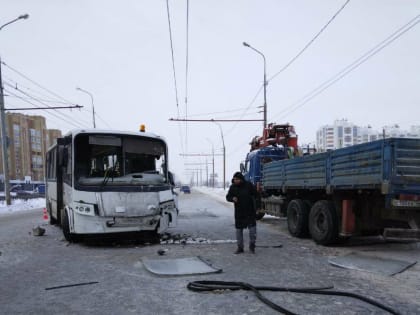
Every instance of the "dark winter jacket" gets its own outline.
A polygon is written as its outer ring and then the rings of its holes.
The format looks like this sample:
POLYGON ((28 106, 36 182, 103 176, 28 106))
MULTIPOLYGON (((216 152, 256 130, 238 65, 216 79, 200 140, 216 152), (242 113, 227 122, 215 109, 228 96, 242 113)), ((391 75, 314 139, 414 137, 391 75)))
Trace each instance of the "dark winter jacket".
POLYGON ((259 199, 258 194, 253 184, 247 181, 243 180, 239 185, 232 184, 226 196, 226 200, 233 203, 233 197, 238 197, 238 202, 234 203, 235 213, 235 227, 238 229, 244 228, 256 225, 256 209, 257 205, 256 203, 259 199))

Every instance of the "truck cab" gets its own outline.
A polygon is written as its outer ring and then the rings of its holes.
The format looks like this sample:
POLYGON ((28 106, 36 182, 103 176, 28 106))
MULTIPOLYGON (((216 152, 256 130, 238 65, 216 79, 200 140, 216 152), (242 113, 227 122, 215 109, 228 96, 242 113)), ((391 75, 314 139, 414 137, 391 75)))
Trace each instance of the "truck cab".
POLYGON ((282 160, 287 158, 287 150, 281 145, 271 145, 266 147, 265 147, 249 152, 246 157, 245 163, 241 163, 241 170, 246 180, 252 183, 259 189, 262 177, 262 168, 263 164, 268 163, 272 161, 282 160))

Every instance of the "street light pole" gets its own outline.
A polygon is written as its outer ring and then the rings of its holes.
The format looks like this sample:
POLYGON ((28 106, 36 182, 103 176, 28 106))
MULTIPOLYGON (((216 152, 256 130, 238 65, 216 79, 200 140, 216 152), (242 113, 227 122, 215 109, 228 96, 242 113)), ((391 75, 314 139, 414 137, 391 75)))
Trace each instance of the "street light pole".
POLYGON ((226 154, 224 138, 223 131, 221 126, 220 123, 214 121, 214 123, 218 125, 220 130, 222 139, 223 147, 223 187, 225 191, 226 175, 226 154))
POLYGON ((89 92, 88 91, 83 89, 79 87, 75 87, 77 88, 75 89, 85 93, 89 95, 91 99, 92 110, 93 122, 93 128, 96 128, 95 117, 95 111, 94 106, 93 95, 89 92))
MULTIPOLYGON (((3 166, 4 180, 4 185, 5 199, 6 205, 11 205, 10 188, 10 183, 8 161, 8 155, 7 133, 5 113, 4 97, 2 80, 1 65, 2 62, 0 57, 0 110, 1 132, 1 138, 2 150, 3 154, 2 156, 3 160, 2 162, 3 166)), ((26 19, 30 16, 27 14, 23 14, 15 19, 0 26, 0 31, 6 26, 11 24, 21 19, 26 19)))
POLYGON ((29 18, 29 15, 28 14, 24 14, 17 17, 17 18, 6 23, 1 26, 0 25, 0 30, 1 30, 6 26, 15 22, 21 19, 25 19, 29 18))
POLYGON ((212 145, 212 188, 214 188, 214 147, 213 142, 211 142, 207 137, 206 140, 208 140, 212 145))
POLYGON ((253 50, 259 54, 263 57, 264 65, 264 76, 263 80, 264 88, 264 103, 263 110, 264 118, 263 127, 266 128, 267 124, 267 111, 266 92, 267 81, 266 78, 266 59, 263 53, 253 47, 247 43, 243 41, 243 45, 253 50))

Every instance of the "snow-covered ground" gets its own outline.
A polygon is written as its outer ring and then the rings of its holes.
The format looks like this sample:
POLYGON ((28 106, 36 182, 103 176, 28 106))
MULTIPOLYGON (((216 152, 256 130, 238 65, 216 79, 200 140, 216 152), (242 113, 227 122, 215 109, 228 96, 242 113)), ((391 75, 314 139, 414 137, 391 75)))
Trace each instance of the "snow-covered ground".
POLYGON ((203 186, 194 186, 192 189, 211 196, 219 201, 225 202, 228 203, 226 200, 226 195, 228 191, 228 186, 225 190, 222 188, 215 188, 203 186))
POLYGON ((38 208, 42 208, 46 207, 45 198, 35 198, 33 199, 26 199, 28 200, 20 199, 12 199, 12 204, 8 206, 7 206, 5 201, 4 200, 0 201, 0 215, 5 213, 9 213, 28 210, 38 208))
MULTIPOLYGON (((0 202, 0 214, 28 210, 36 208, 43 208, 46 206, 45 202, 45 198, 37 198, 33 199, 26 199, 28 200, 20 199, 12 199, 12 205, 7 206, 4 200, 0 202)), ((216 188, 206 187, 194 187, 193 189, 211 196, 219 201, 226 202, 225 196, 226 196, 228 187, 225 191, 223 188, 216 188)))

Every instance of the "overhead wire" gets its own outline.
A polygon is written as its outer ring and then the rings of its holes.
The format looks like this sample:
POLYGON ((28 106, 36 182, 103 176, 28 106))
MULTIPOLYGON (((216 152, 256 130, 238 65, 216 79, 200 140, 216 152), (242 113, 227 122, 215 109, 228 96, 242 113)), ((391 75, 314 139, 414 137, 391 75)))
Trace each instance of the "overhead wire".
POLYGON ((169 31, 170 44, 172 61, 172 65, 174 82, 175 97, 176 101, 176 105, 178 110, 178 115, 179 113, 179 107, 178 92, 175 67, 175 62, 173 45, 172 32, 170 15, 169 4, 169 0, 166 0, 167 10, 167 15, 169 31))
POLYGON ((185 120, 186 118, 185 125, 185 147, 188 152, 188 120, 187 122, 188 116, 188 77, 189 55, 189 0, 186 0, 186 5, 187 3, 186 10, 186 50, 185 71, 185 120))
POLYGON ((302 55, 305 50, 309 48, 309 47, 321 34, 330 24, 337 16, 347 5, 350 1, 351 0, 347 0, 342 6, 330 19, 320 30, 305 46, 301 49, 297 55, 293 57, 290 61, 277 72, 267 80, 267 83, 274 79, 276 77, 281 73, 287 69, 296 59, 302 55))
POLYGON ((385 39, 376 45, 353 62, 341 70, 333 76, 308 93, 300 99, 280 112, 274 115, 275 117, 281 113, 286 112, 281 118, 285 117, 298 109, 320 94, 332 85, 337 82, 364 63, 383 49, 392 43, 404 34, 415 26, 420 22, 420 15, 418 15, 412 19, 394 32, 385 39))
MULTIPOLYGON (((80 125, 78 124, 73 121, 70 121, 63 118, 50 111, 44 110, 42 110, 49 114, 65 122, 78 128, 82 128, 86 126, 80 125)), ((12 91, 7 88, 4 88, 5 91, 10 94, 22 100, 22 101, 32 105, 32 106, 36 107, 40 107, 40 106, 26 99, 22 99, 19 95, 16 94, 12 91)), ((48 106, 47 104, 43 104, 43 105, 47 105, 48 106)), ((42 103, 41 101, 40 103, 42 103)))
POLYGON ((95 110, 95 116, 99 118, 109 129, 113 129, 114 128, 110 126, 95 110))
MULTIPOLYGON (((314 42, 325 30, 347 5, 350 1, 351 0, 346 0, 346 1, 340 8, 318 32, 297 54, 278 71, 272 76, 267 80, 267 83, 274 79, 275 78, 281 73, 284 71, 303 54, 314 42)), ((249 106, 251 106, 255 101, 258 96, 261 92, 264 86, 264 82, 260 87, 257 93, 252 101, 249 106)), ((238 123, 237 121, 227 132, 227 134, 228 134, 233 131, 236 127, 238 123)), ((242 115, 239 119, 243 119, 242 115)))
MULTIPOLYGON (((198 117, 211 115, 220 114, 224 114, 238 112, 243 112, 244 110, 244 108, 237 108, 239 109, 235 109, 222 111, 215 112, 203 113, 191 115, 190 113, 189 117, 191 118, 194 117, 198 117)), ((256 109, 255 107, 254 109, 256 109)), ((254 114, 253 112, 252 114, 254 114)))
MULTIPOLYGON (((42 85, 16 69, 13 67, 7 64, 3 61, 1 61, 3 65, 15 73, 19 75, 39 88, 53 96, 58 99, 68 103, 73 103, 65 98, 47 88, 42 85)), ((68 117, 70 119, 74 119, 74 117, 71 117, 65 114, 61 113, 61 115, 68 117)), ((81 109, 84 111, 88 111, 89 110, 81 109)))
POLYGON ((40 84, 22 73, 16 69, 10 66, 4 62, 2 60, 2 64, 11 70, 24 78, 35 85, 51 94, 52 95, 64 101, 71 103, 69 100, 67 100, 61 96, 45 87, 40 84))
MULTIPOLYGON (((62 100, 58 102, 63 102, 71 104, 75 104, 74 103, 62 97, 56 93, 43 86, 34 80, 2 61, 2 64, 9 69, 33 84, 58 100, 62 100)), ((27 89, 33 92, 34 90, 25 86, 22 84, 17 82, 16 80, 8 79, 9 80, 14 81, 14 84, 8 83, 14 90, 30 98, 39 102, 48 107, 52 107, 41 100, 38 99, 31 94, 22 90, 17 86, 23 86, 27 89)), ((72 122, 75 118, 56 109, 50 109, 55 111, 59 114, 54 116, 58 119, 60 119, 68 124, 70 119, 72 122)), ((42 95, 43 98, 47 95, 37 90, 35 94, 42 95)), ((80 126, 73 123, 70 124, 73 126, 79 127, 80 126)), ((77 119, 78 120, 84 122, 82 117, 77 119)), ((23 97, 19 97, 15 94, 19 98, 23 101, 23 97)), ((55 100, 50 100, 51 103, 55 100)), ((46 112, 51 114, 51 111, 46 112)), ((81 109, 84 111, 86 109, 81 109)), ((33 103, 30 104, 34 105, 33 103)))
MULTIPOLYGON (((329 79, 325 81, 316 88, 311 91, 297 101, 292 104, 285 109, 273 115, 274 119, 276 117, 283 118, 290 114, 307 103, 322 92, 335 83, 340 80, 349 73, 358 67, 394 41, 416 25, 420 22, 419 15, 417 15, 407 23, 394 32, 374 47, 357 59, 352 63, 344 68, 336 74, 329 79), (278 116, 286 111, 287 113, 280 117, 278 116)), ((236 152, 238 150, 243 146, 243 142, 241 145, 233 149, 232 152, 236 152)), ((258 132, 257 128, 254 132, 258 132)))
MULTIPOLYGON (((243 118, 244 116, 247 111, 255 102, 257 98, 263 89, 264 85, 261 85, 259 89, 251 101, 243 112, 240 116, 238 120, 244 119, 243 118)), ((235 122, 232 126, 231 128, 226 131, 226 135, 228 135, 235 129, 239 122, 235 122)))
POLYGON ((3 82, 7 82, 9 85, 15 89, 17 89, 18 85, 19 85, 19 89, 22 90, 22 87, 32 92, 30 97, 28 97, 29 99, 42 101, 47 103, 51 103, 67 105, 79 105, 74 103, 70 103, 66 101, 61 101, 57 100, 47 99, 45 98, 49 98, 41 93, 38 93, 30 88, 22 84, 17 82, 12 79, 7 77, 8 76, 3 76, 3 82), (32 95, 35 94, 41 95, 39 97, 32 95))
MULTIPOLYGON (((52 106, 38 99, 34 98, 28 93, 22 90, 15 85, 14 86, 7 82, 5 82, 5 85, 7 85, 14 89, 16 91, 32 99, 32 100, 44 105, 44 106, 49 107, 54 111, 56 112, 63 117, 67 118, 62 120, 67 122, 69 121, 65 119, 69 119, 74 120, 74 118, 65 114, 61 111, 55 108, 52 108, 52 106)), ((82 119, 77 119, 80 121, 84 123, 86 123, 87 122, 82 119)), ((18 97, 15 93, 15 97, 17 97, 22 100, 24 99, 22 97, 18 97)), ((58 116, 55 117, 58 118, 58 116)))
MULTIPOLYGON (((169 0, 166 0, 166 9, 168 17, 169 36, 169 40, 171 45, 172 67, 172 69, 174 76, 175 99, 177 114, 177 118, 179 118, 179 108, 178 91, 178 87, 176 79, 175 63, 174 48, 172 36, 172 32, 171 17, 169 7, 169 0)), ((177 123, 178 129, 179 137, 181 144, 181 152, 185 154, 184 145, 184 141, 180 122, 177 123)))

